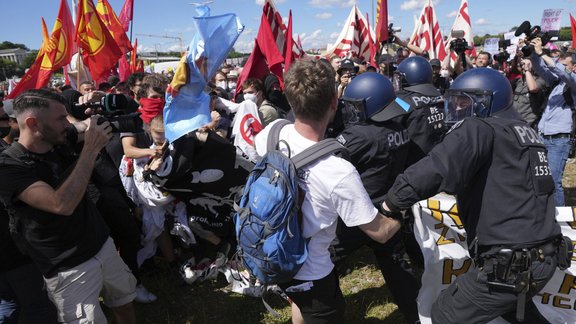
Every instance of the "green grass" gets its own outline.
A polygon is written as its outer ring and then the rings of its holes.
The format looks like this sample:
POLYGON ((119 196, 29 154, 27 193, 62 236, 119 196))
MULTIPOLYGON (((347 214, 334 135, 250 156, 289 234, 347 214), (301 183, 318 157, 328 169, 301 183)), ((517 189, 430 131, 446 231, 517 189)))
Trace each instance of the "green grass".
MULTIPOLYGON (((187 285, 182 282, 173 269, 169 269, 160 265, 156 271, 144 274, 142 279, 146 287, 158 296, 158 300, 151 304, 136 304, 136 312, 138 323, 208 323, 212 324, 231 323, 290 323, 290 307, 287 302, 274 295, 266 300, 280 314, 280 318, 276 318, 266 310, 260 298, 247 297, 229 291, 224 276, 220 274, 216 281, 199 283, 187 285)), ((347 261, 349 273, 340 278, 341 287, 347 303, 346 314, 346 322, 353 323, 404 323, 403 317, 392 300, 379 270, 374 265, 373 255, 369 249, 362 249, 347 261)))
MULTIPOLYGON (((247 297, 229 291, 224 276, 220 274, 217 281, 189 285, 183 284, 175 270, 160 265, 156 271, 145 274, 142 279, 146 287, 159 296, 157 301, 148 305, 136 304, 136 312, 138 323, 162 324, 199 323, 217 324, 226 323, 290 323, 290 308, 287 302, 278 297, 272 297, 267 301, 280 314, 280 318, 275 318, 265 309, 260 298, 247 297)), ((349 272, 340 278, 340 284, 347 303, 346 323, 406 323, 394 303, 380 272, 374 265, 374 257, 370 250, 366 248, 353 255, 347 262, 349 272)), ((564 185, 567 205, 576 206, 576 164, 568 163, 565 170, 564 185)))

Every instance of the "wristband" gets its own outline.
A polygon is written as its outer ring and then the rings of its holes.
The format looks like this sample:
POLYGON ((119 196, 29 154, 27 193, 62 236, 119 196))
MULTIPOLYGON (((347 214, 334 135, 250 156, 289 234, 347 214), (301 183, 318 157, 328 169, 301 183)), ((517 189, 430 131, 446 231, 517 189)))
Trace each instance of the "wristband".
POLYGON ((390 218, 397 220, 402 220, 403 218, 402 213, 398 211, 393 211, 387 210, 383 208, 383 202, 380 202, 378 205, 378 211, 383 215, 390 218))

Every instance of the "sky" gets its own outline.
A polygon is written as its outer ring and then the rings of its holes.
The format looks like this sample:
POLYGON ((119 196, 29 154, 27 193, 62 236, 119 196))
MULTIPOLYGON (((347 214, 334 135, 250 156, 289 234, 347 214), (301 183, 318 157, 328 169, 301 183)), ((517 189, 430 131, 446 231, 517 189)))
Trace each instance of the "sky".
MULTIPOLYGON (((195 16, 193 1, 201 2, 206 0, 134 0, 133 39, 138 38, 140 52, 169 51, 180 51, 179 39, 156 36, 180 37, 185 48, 195 34, 191 17, 195 16)), ((289 10, 293 10, 293 33, 300 36, 304 49, 326 49, 327 45, 335 42, 355 2, 363 13, 368 13, 373 28, 373 14, 376 9, 376 0, 275 0, 276 7, 287 24, 289 10)), ((472 33, 476 35, 495 34, 508 31, 514 26, 518 26, 525 20, 531 21, 533 25, 540 25, 543 9, 564 9, 561 19, 561 26, 570 26, 569 13, 576 17, 576 0, 468 0, 469 12, 472 22, 472 33)), ((60 0, 0 0, 1 23, 0 32, 0 41, 10 41, 14 43, 22 43, 31 49, 39 49, 42 40, 41 20, 44 16, 50 32, 55 20, 60 0)), ((238 52, 251 52, 260 22, 264 0, 214 0, 210 5, 212 15, 235 13, 246 27, 234 47, 238 52)), ((389 21, 403 30, 398 34, 403 38, 409 38, 414 27, 414 18, 420 15, 423 5, 427 0, 388 0, 388 9, 389 21)), ((455 19, 461 0, 433 0, 435 10, 443 35, 447 36, 455 19)), ((118 15, 125 0, 108 0, 118 15)))

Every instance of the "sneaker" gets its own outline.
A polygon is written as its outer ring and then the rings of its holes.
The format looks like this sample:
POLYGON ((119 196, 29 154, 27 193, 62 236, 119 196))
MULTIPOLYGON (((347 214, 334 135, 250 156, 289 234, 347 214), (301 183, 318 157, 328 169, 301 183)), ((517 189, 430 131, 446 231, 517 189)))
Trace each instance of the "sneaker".
POLYGON ((145 288, 142 284, 138 284, 140 285, 137 285, 135 290, 136 294, 135 301, 144 304, 151 303, 157 300, 157 296, 152 293, 145 288))

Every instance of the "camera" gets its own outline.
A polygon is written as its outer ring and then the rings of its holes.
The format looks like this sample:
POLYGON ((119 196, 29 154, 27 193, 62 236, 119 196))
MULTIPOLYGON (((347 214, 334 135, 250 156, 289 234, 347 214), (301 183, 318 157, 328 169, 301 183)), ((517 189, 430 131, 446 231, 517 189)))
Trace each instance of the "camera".
POLYGON ((497 54, 493 55, 493 59, 499 63, 502 64, 507 61, 510 57, 510 54, 506 51, 502 51, 497 54))
POLYGON ((123 132, 128 132, 135 133, 143 131, 143 122, 138 113, 125 114, 124 111, 128 106, 128 102, 126 98, 123 94, 107 94, 98 101, 82 104, 76 104, 73 108, 77 114, 78 113, 84 114, 84 112, 88 107, 97 110, 102 116, 98 119, 97 123, 100 124, 107 120, 111 125, 112 131, 116 133, 123 132))
POLYGON ((397 37, 393 34, 403 31, 401 27, 395 27, 394 28, 393 23, 390 23, 388 27, 388 38, 386 41, 386 43, 390 44, 395 42, 396 38, 397 37))
POLYGON ((453 30, 450 37, 454 38, 450 43, 450 49, 459 55, 463 54, 466 50, 470 50, 472 49, 469 45, 464 37, 465 33, 463 30, 453 30))
MULTIPOLYGON (((526 41, 529 42, 536 38, 541 38, 543 46, 551 40, 551 35, 547 32, 542 32, 541 27, 539 26, 531 26, 531 23, 529 21, 525 21, 515 30, 515 36, 520 36, 523 32, 526 36, 526 41)), ((528 44, 521 48, 523 54, 525 58, 531 55, 534 49, 533 46, 528 44)))
POLYGON ((117 133, 123 132, 130 133, 137 133, 143 131, 143 122, 140 117, 140 113, 129 113, 131 114, 108 115, 100 116, 97 121, 97 124, 101 124, 106 121, 108 121, 112 128, 112 132, 117 133))

